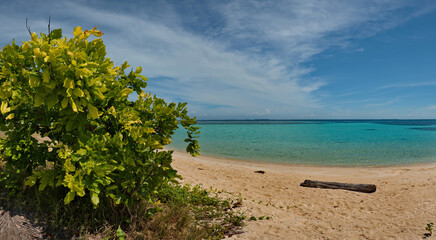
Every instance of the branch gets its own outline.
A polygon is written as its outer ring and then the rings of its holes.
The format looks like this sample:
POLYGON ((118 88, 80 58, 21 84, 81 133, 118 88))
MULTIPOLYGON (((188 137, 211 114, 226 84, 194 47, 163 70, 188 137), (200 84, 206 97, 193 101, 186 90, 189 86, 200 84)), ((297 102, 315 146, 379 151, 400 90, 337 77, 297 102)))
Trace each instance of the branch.
POLYGON ((51 17, 49 14, 48 32, 48 42, 50 45, 51 39, 50 32, 51 34, 50 29, 51 17))
POLYGON ((28 18, 26 18, 26 28, 28 31, 31 37, 31 30, 29 26, 28 25, 28 18))

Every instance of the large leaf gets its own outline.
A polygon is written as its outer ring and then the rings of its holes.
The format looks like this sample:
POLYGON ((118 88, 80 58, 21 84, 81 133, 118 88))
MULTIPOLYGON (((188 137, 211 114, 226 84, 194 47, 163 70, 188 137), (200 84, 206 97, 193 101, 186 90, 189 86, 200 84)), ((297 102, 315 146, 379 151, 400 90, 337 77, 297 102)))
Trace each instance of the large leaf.
POLYGON ((140 74, 142 71, 142 67, 140 66, 138 66, 135 71, 135 73, 140 74))
POLYGON ((34 88, 39 86, 41 81, 41 80, 38 76, 32 75, 29 78, 29 85, 34 88))
POLYGON ((2 101, 1 108, 1 113, 4 114, 8 113, 10 110, 10 108, 8 106, 8 102, 4 101, 2 101))
POLYGON ((65 109, 68 105, 69 98, 65 97, 65 99, 64 97, 61 103, 62 109, 65 109))
POLYGON ((36 92, 34 100, 34 106, 37 107, 43 104, 45 99, 45 92, 43 90, 39 89, 37 89, 36 92))
POLYGON ((70 99, 70 104, 71 102, 72 109, 74 112, 78 112, 77 106, 73 99, 70 99))
POLYGON ((84 92, 79 88, 75 88, 73 91, 73 94, 78 97, 83 97, 84 96, 84 92))
POLYGON ((93 204, 93 205, 97 206, 99 203, 99 199, 98 194, 92 191, 91 194, 91 201, 93 204))
POLYGON ((88 108, 88 117, 92 118, 93 119, 99 118, 98 117, 98 109, 91 104, 89 102, 87 106, 88 108))
POLYGON ((79 37, 82 33, 82 28, 79 26, 78 26, 74 29, 73 33, 75 38, 79 37))
POLYGON ((57 39, 62 38, 62 29, 54 29, 50 34, 50 38, 53 39, 57 39))
POLYGON ((57 94, 52 94, 48 96, 46 101, 47 107, 49 110, 55 106, 58 101, 58 97, 57 94))
POLYGON ((76 194, 77 193, 71 190, 67 193, 67 194, 64 199, 64 204, 66 205, 70 203, 70 202, 74 200, 76 194))
POLYGON ((122 97, 130 95, 133 91, 134 90, 130 88, 126 88, 122 90, 120 94, 122 97))
POLYGON ((25 184, 27 186, 32 186, 36 184, 37 178, 35 175, 32 175, 30 176, 26 179, 25 184))
POLYGON ((49 83, 50 79, 50 73, 49 69, 44 69, 43 72, 43 82, 45 83, 49 83))

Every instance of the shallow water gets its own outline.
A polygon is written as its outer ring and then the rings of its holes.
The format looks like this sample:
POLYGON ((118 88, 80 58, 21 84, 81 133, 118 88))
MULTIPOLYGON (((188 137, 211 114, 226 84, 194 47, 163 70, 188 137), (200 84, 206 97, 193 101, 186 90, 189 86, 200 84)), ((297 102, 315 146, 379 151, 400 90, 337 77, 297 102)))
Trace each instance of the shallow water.
MULTIPOLYGON (((266 162, 288 163, 293 164, 339 166, 379 166, 436 162, 436 120, 320 120, 302 121, 288 120, 284 121, 259 120, 255 121, 198 121, 201 128, 200 139, 201 153, 205 155, 227 158, 266 162)), ((178 130, 175 135, 171 147, 182 150, 187 146, 183 141, 185 136, 183 131, 178 130)))

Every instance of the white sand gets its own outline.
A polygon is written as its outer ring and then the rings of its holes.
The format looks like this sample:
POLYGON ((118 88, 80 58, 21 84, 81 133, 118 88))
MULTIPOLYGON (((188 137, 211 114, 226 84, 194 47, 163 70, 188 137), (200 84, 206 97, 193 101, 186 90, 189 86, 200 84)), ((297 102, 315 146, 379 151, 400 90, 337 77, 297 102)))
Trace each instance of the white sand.
MULTIPOLYGON (((244 228, 244 234, 233 236, 232 239, 423 239, 427 222, 436 222, 436 164, 375 168, 362 168, 312 167, 259 163, 228 160, 201 156, 194 158, 185 153, 175 152, 173 165, 184 178, 185 183, 196 184, 200 183, 205 187, 211 187, 225 190, 237 194, 241 193, 244 200, 242 209, 248 217, 270 216, 271 220, 251 221, 244 228), (308 188, 298 186, 306 179, 342 182, 377 184, 377 191, 371 194, 339 190, 308 188), (257 170, 264 170, 265 174, 254 173, 257 170)), ((426 239, 436 239, 436 229, 434 235, 426 239)))

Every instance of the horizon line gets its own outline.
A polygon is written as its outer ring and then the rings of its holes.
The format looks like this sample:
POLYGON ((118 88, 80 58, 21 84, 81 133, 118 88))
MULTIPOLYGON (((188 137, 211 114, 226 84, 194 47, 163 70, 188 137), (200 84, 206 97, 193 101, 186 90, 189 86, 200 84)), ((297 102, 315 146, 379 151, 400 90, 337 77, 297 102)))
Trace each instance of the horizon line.
POLYGON ((246 118, 248 119, 197 119, 197 121, 335 121, 339 120, 344 121, 357 121, 368 120, 373 121, 396 120, 400 121, 407 120, 423 120, 428 121, 432 120, 436 121, 436 118, 384 118, 338 118, 336 119, 332 118, 328 118, 324 119, 324 118, 303 119, 252 119, 246 118))

